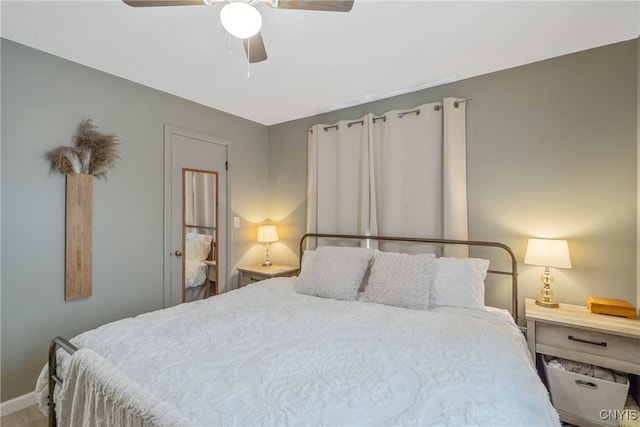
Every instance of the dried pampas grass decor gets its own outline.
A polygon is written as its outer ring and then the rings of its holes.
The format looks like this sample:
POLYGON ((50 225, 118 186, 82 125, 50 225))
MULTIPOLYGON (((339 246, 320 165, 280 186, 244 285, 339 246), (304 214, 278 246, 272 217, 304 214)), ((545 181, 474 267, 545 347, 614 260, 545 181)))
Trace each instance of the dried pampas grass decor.
POLYGON ((47 153, 47 157, 51 163, 51 170, 65 174, 91 174, 99 178, 105 178, 108 171, 114 169, 116 160, 120 158, 117 153, 116 148, 119 143, 117 138, 114 134, 106 135, 98 132, 96 126, 91 123, 91 119, 87 119, 80 123, 75 139, 75 147, 71 146, 62 146, 52 150, 47 153))

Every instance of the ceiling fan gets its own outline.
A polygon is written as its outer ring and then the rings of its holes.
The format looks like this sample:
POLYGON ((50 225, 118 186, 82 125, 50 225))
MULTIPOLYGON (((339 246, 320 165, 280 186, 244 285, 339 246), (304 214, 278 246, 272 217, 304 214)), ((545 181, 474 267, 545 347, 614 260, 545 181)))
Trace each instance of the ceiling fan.
POLYGON ((262 1, 275 9, 289 9, 323 11, 349 12, 352 8, 354 0, 227 0, 122 0, 125 4, 135 7, 177 6, 198 5, 211 5, 217 3, 225 3, 220 12, 220 19, 225 29, 232 35, 243 40, 244 48, 250 63, 262 62, 268 58, 260 30, 262 25, 262 17, 254 5, 262 1))

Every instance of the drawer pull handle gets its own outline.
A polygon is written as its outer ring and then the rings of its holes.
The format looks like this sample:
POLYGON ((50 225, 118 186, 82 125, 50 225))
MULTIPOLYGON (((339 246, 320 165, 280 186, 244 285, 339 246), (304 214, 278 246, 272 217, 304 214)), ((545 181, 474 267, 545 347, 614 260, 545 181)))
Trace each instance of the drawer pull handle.
POLYGON ((607 347, 607 343, 605 342, 597 342, 586 340, 585 340, 569 335, 568 338, 570 340, 583 343, 599 346, 603 347, 607 347))
POLYGON ((596 389, 599 387, 595 383, 577 379, 576 378, 575 383, 579 386, 585 387, 587 388, 592 389, 596 389))
POLYGON ((253 281, 258 282, 256 281, 261 281, 262 279, 258 277, 250 277, 250 280, 253 281))

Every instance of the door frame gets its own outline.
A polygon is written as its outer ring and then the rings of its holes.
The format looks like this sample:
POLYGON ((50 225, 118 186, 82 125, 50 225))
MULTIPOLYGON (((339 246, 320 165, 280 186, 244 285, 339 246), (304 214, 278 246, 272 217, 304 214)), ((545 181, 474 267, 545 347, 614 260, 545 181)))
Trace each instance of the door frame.
MULTIPOLYGON (((187 129, 165 124, 164 130, 164 210, 163 267, 163 305, 165 308, 171 306, 171 255, 172 251, 171 240, 172 183, 172 135, 178 135, 207 142, 224 146, 226 150, 226 156, 227 166, 230 162, 231 154, 230 140, 205 134, 187 129)), ((232 218, 231 195, 231 179, 228 168, 224 171, 226 174, 226 224, 224 228, 226 235, 226 244, 224 249, 226 252, 226 264, 223 272, 218 269, 218 274, 224 274, 226 277, 226 283, 229 283, 229 274, 231 262, 230 255, 232 252, 232 230, 230 218, 232 218)))

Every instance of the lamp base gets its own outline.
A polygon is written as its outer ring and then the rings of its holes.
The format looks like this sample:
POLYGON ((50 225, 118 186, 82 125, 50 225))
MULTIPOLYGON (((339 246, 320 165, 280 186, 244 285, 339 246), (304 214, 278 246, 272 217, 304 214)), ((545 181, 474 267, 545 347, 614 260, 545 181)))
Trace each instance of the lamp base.
POLYGON ((535 303, 540 306, 542 306, 548 308, 559 308, 559 303, 551 300, 546 301, 541 299, 536 299, 535 303))
POLYGON ((265 245, 265 257, 263 263, 260 265, 267 267, 271 266, 272 264, 269 257, 269 242, 266 242, 265 245))
POLYGON ((545 272, 540 278, 543 283, 543 288, 540 292, 542 299, 536 299, 536 304, 543 307, 550 308, 559 308, 559 303, 552 300, 553 294, 550 285, 554 280, 552 275, 551 275, 548 267, 545 267, 545 272))

